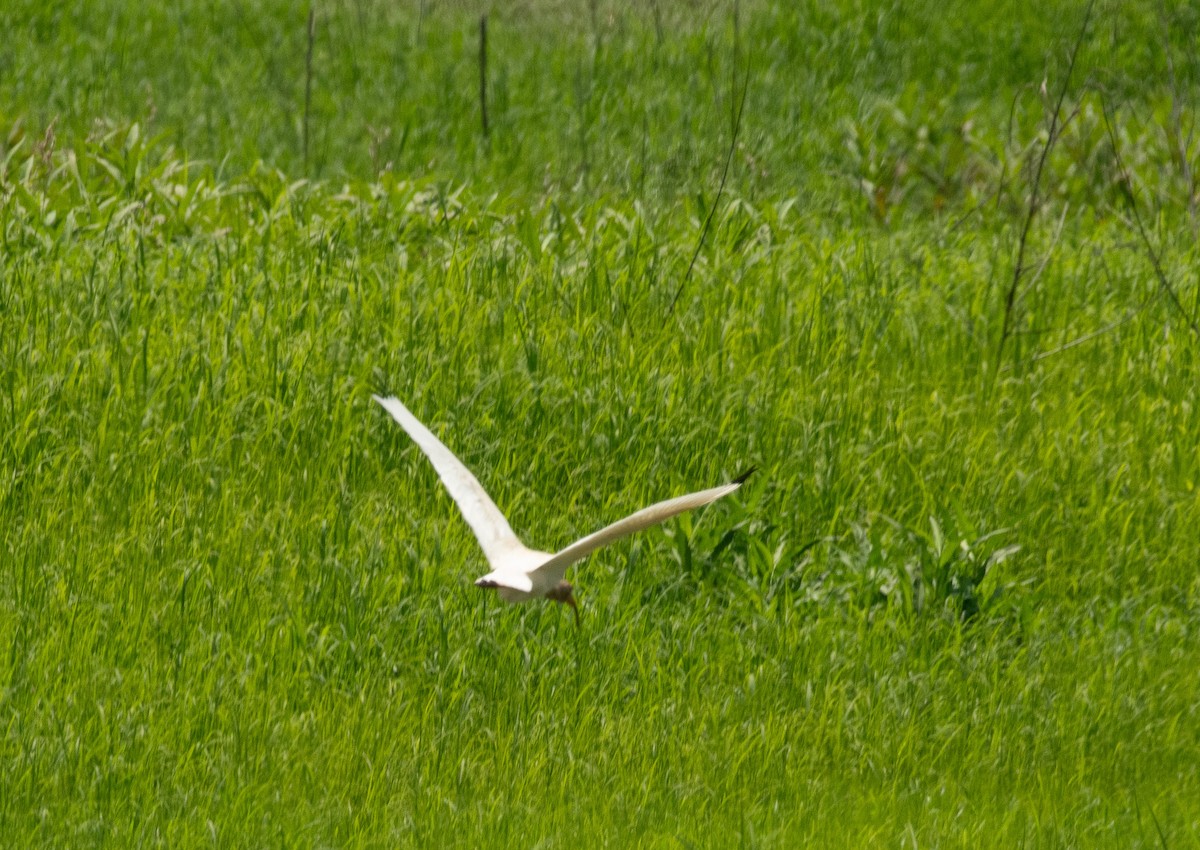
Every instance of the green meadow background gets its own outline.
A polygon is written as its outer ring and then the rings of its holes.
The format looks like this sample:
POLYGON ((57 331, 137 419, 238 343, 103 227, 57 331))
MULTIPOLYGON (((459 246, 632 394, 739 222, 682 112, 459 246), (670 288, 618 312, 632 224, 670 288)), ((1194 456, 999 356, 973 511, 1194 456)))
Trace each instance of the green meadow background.
POLYGON ((1200 13, 1194 5, 1132 0, 1077 3, 522 0, 490 5, 432 0, 328 0, 309 7, 277 0, 6 2, 0 8, 0 847, 84 848, 703 847, 1200 848, 1200 280, 1196 105, 1200 91, 1200 13), (487 565, 427 461, 371 396, 395 393, 466 461, 530 545, 553 550, 648 503, 760 470, 736 496, 601 551, 573 569, 583 626, 554 604, 505 606, 470 583, 487 565), (487 12, 487 135, 480 111, 480 14, 487 12))

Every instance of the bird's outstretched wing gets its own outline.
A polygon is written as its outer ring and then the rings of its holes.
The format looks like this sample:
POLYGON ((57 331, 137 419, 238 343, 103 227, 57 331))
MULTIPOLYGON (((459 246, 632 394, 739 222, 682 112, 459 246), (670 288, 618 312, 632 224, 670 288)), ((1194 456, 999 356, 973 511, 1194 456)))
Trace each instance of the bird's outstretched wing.
POLYGON ((392 416, 416 443, 430 460, 443 484, 473 531, 493 569, 501 569, 509 563, 513 553, 527 551, 524 545, 512 530, 506 519, 468 468, 396 398, 372 397, 392 416))
POLYGON ((531 573, 539 584, 552 584, 562 579, 568 566, 600 548, 621 538, 662 522, 676 515, 708 504, 737 490, 755 469, 751 468, 735 480, 727 484, 656 503, 575 542, 561 550, 531 573))

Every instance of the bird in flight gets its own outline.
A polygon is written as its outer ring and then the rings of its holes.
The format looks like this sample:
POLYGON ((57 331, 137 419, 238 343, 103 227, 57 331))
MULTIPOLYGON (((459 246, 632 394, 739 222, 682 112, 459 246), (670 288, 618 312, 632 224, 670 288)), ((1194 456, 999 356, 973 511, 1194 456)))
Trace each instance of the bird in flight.
POLYGON ((396 398, 372 397, 397 421, 430 460, 442 482, 476 536, 492 570, 474 583, 479 587, 495 589, 502 600, 512 603, 543 597, 570 606, 579 625, 579 613, 572 586, 564 580, 566 568, 601 547, 681 513, 710 503, 737 490, 753 471, 753 467, 733 481, 723 485, 656 503, 579 540, 555 553, 529 549, 514 533, 506 519, 468 468, 396 398))

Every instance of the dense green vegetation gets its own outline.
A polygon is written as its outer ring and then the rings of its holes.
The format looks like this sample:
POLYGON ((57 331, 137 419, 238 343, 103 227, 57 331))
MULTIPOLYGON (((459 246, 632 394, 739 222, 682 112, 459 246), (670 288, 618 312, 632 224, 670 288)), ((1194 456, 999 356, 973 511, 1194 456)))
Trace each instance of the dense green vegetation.
POLYGON ((1151 3, 1099 4, 1067 75, 1084 10, 1073 4, 824 3, 512 3, 489 17, 489 137, 482 137, 478 98, 478 5, 364 0, 317 6, 306 123, 306 12, 286 3, 10 3, 0 13, 9 40, 0 51, 0 802, 0 847, 327 847, 1200 847, 1200 392, 1195 111, 1200 80, 1196 11, 1151 3), (599 553, 574 569, 584 626, 554 604, 507 607, 470 585, 484 558, 426 460, 369 395, 397 394, 471 466, 529 544, 552 549, 655 499, 722 482, 752 462, 762 469, 737 496, 599 553))

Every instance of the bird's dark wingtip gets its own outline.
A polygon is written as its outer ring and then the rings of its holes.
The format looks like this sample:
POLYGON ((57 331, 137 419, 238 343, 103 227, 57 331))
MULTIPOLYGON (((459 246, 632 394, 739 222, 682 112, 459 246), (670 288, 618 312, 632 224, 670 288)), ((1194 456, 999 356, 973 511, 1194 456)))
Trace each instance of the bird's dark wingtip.
POLYGON ((753 465, 738 476, 732 483, 741 484, 745 482, 758 468, 757 465, 753 465))

